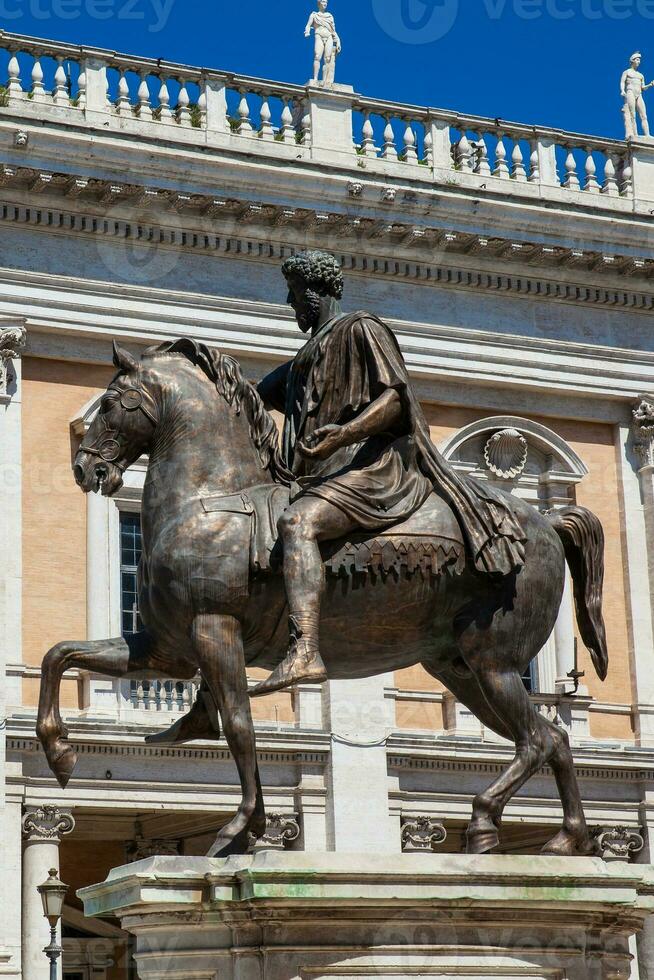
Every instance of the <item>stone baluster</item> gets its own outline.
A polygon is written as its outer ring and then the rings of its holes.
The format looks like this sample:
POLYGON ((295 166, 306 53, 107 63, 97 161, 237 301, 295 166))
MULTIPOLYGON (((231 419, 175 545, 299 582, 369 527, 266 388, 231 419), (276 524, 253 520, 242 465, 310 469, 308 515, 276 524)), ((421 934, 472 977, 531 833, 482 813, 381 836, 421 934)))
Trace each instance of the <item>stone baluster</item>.
POLYGON ((260 119, 261 123, 259 133, 259 137, 264 140, 274 140, 275 136, 274 128, 271 121, 272 117, 268 96, 264 94, 262 105, 260 111, 260 119))
POLYGON ((487 145, 485 140, 483 134, 480 134, 476 149, 476 160, 474 169, 477 174, 483 177, 487 177, 491 176, 491 170, 487 145))
POLYGON ((404 143, 404 161, 412 166, 418 163, 418 157, 416 147, 416 137, 410 120, 409 122, 408 120, 403 139, 404 143))
POLYGON ((17 55, 17 52, 12 52, 8 65, 8 71, 7 94, 9 104, 16 101, 22 100, 23 95, 23 91, 20 78, 20 67, 17 55))
POLYGON ((473 153, 471 145, 466 133, 463 131, 457 147, 457 162, 459 169, 463 172, 472 172, 474 165, 473 153))
POLYGON ((169 125, 174 122, 174 118, 173 113, 170 107, 170 103, 171 99, 166 77, 161 75, 161 83, 158 95, 159 107, 157 111, 160 122, 164 124, 169 125))
POLYGON ((584 191, 588 193, 600 193, 600 186, 597 179, 597 168, 591 149, 588 148, 587 153, 587 157, 585 165, 585 171, 586 177, 585 182, 584 191))
POLYGON ((512 153, 512 179, 518 182, 527 182, 527 176, 524 164, 524 159, 522 149, 519 140, 516 139, 512 153))
POLYGON ((37 889, 48 877, 51 869, 59 870, 59 847, 62 836, 70 834, 74 830, 75 823, 71 813, 49 804, 40 807, 28 809, 23 818, 22 824, 25 846, 23 857, 23 899, 22 904, 23 926, 23 949, 22 974, 23 980, 47 980, 50 974, 48 961, 41 950, 48 944, 49 932, 48 922, 43 915, 41 899, 37 889))
POLYGON ((206 87, 202 84, 198 101, 198 108, 200 116, 200 127, 206 130, 207 126, 207 94, 206 87))
POLYGON ((68 82, 64 65, 64 56, 57 56, 57 66, 54 77, 55 83, 53 94, 53 101, 55 105, 62 106, 70 106, 70 98, 68 88, 68 82))
POLYGON ((190 108, 190 97, 187 88, 187 84, 184 79, 180 79, 180 89, 178 97, 178 101, 176 115, 177 121, 180 126, 188 128, 192 126, 192 118, 190 108))
POLYGON ((32 82, 31 94, 33 102, 38 103, 46 102, 47 96, 43 82, 44 78, 44 74, 40 59, 36 57, 33 64, 31 76, 32 82))
POLYGON ((300 125, 303 145, 310 146, 312 142, 312 119, 310 102, 308 100, 303 104, 300 125))
POLYGON ((77 87, 78 88, 77 101, 77 107, 82 110, 86 109, 87 101, 87 78, 84 64, 82 64, 79 71, 77 87))
POLYGON ((424 151, 425 161, 429 167, 434 167, 434 157, 433 136, 431 128, 427 128, 424 140, 424 151))
POLYGON ((610 197, 615 197, 619 196, 619 189, 616 177, 617 173, 617 167, 616 163, 619 163, 614 154, 609 153, 606 159, 603 185, 601 189, 601 193, 610 197))
POLYGON ((293 122, 293 114, 289 104, 289 100, 285 97, 281 118, 281 132, 282 142, 286 144, 295 144, 296 140, 296 131, 293 122))
POLYGON ((580 190, 580 184, 577 173, 577 166, 572 147, 569 147, 567 156, 565 162, 566 175, 563 183, 563 187, 570 190, 580 190))
POLYGON ((621 177, 620 194, 624 197, 632 197, 634 192, 633 181, 633 168, 629 159, 627 157, 621 169, 621 177))
POLYGON ((361 152, 363 156, 370 157, 377 157, 377 151, 374 139, 374 131, 369 112, 366 111, 362 131, 362 135, 361 152))
POLYGON ((241 98, 238 109, 239 121, 237 129, 237 133, 242 136, 251 136, 253 129, 250 118, 250 108, 247 98, 247 94, 245 91, 241 91, 241 98))
POLYGON ((153 112, 151 104, 151 100, 150 91, 147 78, 147 74, 144 70, 140 76, 140 83, 137 95, 138 100, 137 109, 137 115, 141 120, 152 121, 153 117, 153 112))
POLYGON ((495 166, 493 171, 493 175, 501 179, 508 179, 510 176, 509 168, 507 162, 507 151, 503 135, 500 131, 498 138, 495 154, 495 166))
POLYGON ((528 180, 531 183, 539 184, 541 179, 539 146, 537 140, 532 140, 530 143, 530 164, 528 180))
POLYGON ((382 152, 382 159, 393 161, 398 161, 398 154, 396 146, 394 129, 393 128, 391 119, 387 117, 384 133, 384 142, 382 152))
POLYGON ((125 69, 120 70, 120 76, 118 84, 118 96, 115 107, 118 114, 121 115, 132 116, 132 107, 130 99, 129 83, 127 79, 125 69))

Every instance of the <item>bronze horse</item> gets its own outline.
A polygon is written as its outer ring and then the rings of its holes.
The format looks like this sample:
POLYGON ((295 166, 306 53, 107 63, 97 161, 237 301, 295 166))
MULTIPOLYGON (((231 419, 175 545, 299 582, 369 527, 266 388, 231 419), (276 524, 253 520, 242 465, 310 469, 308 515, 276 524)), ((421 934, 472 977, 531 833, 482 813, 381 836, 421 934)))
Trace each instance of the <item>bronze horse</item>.
MULTIPOLYGON (((52 771, 65 788, 77 761, 59 712, 59 687, 64 670, 76 668, 117 678, 142 677, 188 680, 201 671, 203 690, 192 710, 167 738, 177 742, 220 735, 219 716, 240 776, 243 798, 237 814, 219 833, 210 856, 244 853, 266 827, 245 668, 274 668, 286 653, 285 593, 280 571, 257 572, 250 564, 251 516, 235 503, 254 488, 279 481, 282 470, 274 422, 234 359, 213 352, 217 375, 210 378, 193 342, 180 341, 147 351, 140 361, 114 346, 117 373, 75 458, 74 475, 82 490, 111 496, 120 488, 124 471, 146 452, 150 457, 142 501, 143 553, 139 578, 139 599, 143 630, 133 636, 91 642, 74 641, 57 644, 44 658, 37 731, 52 771)), ((488 727, 516 744, 516 759, 489 789, 475 798, 467 839, 470 853, 485 853, 498 846, 502 811, 521 786, 547 762, 554 771, 564 810, 563 828, 544 850, 560 856, 593 853, 566 733, 541 715, 530 700, 521 678, 553 631, 563 594, 566 556, 572 572, 579 626, 600 678, 606 678, 608 663, 602 606, 604 536, 599 520, 586 510, 574 506, 547 516, 511 495, 505 499, 527 533, 526 564, 519 574, 501 580, 477 572, 465 552, 462 533, 448 505, 434 493, 419 516, 419 525, 460 556, 459 567, 430 575, 404 568, 395 574, 359 573, 329 577, 321 625, 321 643, 330 679, 364 677, 421 664, 488 727)))

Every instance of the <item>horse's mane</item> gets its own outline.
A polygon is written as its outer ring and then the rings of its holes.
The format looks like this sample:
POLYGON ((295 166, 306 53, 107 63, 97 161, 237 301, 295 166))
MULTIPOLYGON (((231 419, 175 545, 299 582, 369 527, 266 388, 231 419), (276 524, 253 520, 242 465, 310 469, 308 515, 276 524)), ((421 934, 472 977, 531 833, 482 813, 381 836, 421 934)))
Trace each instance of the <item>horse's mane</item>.
POLYGON ((279 439, 277 427, 256 389, 243 375, 240 365, 236 359, 204 344, 188 339, 181 339, 176 341, 164 343, 155 349, 157 353, 181 354, 194 364, 200 367, 215 385, 218 392, 238 414, 244 411, 249 424, 250 434, 263 468, 268 470, 274 482, 287 485, 294 479, 283 461, 279 448, 279 439))

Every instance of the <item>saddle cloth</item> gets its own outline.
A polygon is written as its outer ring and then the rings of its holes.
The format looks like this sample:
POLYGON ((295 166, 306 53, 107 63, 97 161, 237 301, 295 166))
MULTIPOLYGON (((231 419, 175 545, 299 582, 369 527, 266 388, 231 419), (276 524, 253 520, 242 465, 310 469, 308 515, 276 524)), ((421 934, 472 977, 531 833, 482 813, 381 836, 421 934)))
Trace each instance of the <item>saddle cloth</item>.
MULTIPOLYGON (((432 494, 425 503, 408 521, 375 535, 365 532, 352 534, 348 539, 324 543, 322 548, 327 574, 338 576, 371 572, 384 575, 404 569, 409 575, 419 572, 423 575, 460 574, 465 566, 465 547, 461 531, 452 511, 439 496, 432 494)), ((202 505, 206 513, 232 513, 250 516, 250 568, 255 574, 276 571, 281 567, 282 553, 277 530, 278 519, 289 505, 290 493, 288 488, 277 485, 263 485, 232 495, 202 497, 202 505)))

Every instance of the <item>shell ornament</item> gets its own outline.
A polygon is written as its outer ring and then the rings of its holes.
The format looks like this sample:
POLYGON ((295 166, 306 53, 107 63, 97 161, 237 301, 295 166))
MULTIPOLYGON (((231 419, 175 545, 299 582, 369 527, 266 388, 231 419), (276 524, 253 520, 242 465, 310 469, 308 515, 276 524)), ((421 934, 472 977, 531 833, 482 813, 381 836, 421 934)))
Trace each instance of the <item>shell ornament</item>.
POLYGON ((510 428, 495 433, 488 441, 484 449, 484 457, 489 470, 498 477, 505 479, 513 479, 522 473, 526 464, 528 455, 528 444, 525 438, 517 429, 510 428))

